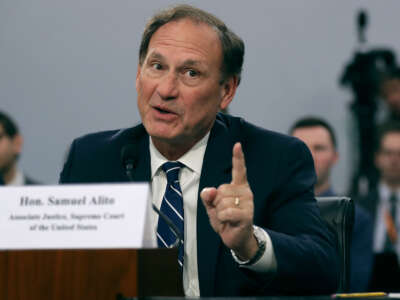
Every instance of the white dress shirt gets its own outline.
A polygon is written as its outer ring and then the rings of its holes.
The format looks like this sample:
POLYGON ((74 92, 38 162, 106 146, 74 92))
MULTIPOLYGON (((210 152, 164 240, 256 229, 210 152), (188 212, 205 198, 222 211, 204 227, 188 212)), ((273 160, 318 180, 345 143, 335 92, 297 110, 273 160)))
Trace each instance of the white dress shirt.
MULTIPOLYGON (((376 210, 376 214, 374 230, 374 240, 373 249, 375 253, 380 253, 384 251, 386 236, 385 212, 390 210, 390 206, 389 199, 392 193, 393 193, 385 183, 381 182, 378 187, 379 199, 376 210)), ((400 189, 395 191, 397 199, 396 208, 396 226, 397 232, 399 232, 400 226, 400 207, 399 203, 400 195, 400 189)), ((400 259, 400 237, 399 237, 395 246, 396 252, 400 259)))
MULTIPOLYGON (((200 179, 205 151, 209 137, 209 133, 204 137, 186 153, 177 160, 184 165, 179 175, 179 180, 183 196, 184 208, 184 255, 183 282, 184 292, 187 297, 200 296, 200 292, 198 276, 197 255, 197 234, 196 230, 197 212, 197 205, 200 179)), ((166 176, 160 167, 168 160, 156 149, 150 137, 151 179, 152 202, 160 209, 167 182, 166 176)), ((272 272, 276 270, 276 261, 271 240, 268 234, 264 230, 266 243, 266 250, 260 260, 254 264, 246 267, 259 272, 272 272)), ((153 215, 151 221, 154 232, 156 232, 158 217, 153 215)))
POLYGON ((21 172, 18 168, 14 177, 7 185, 8 186, 20 186, 25 185, 25 178, 22 172, 21 172))

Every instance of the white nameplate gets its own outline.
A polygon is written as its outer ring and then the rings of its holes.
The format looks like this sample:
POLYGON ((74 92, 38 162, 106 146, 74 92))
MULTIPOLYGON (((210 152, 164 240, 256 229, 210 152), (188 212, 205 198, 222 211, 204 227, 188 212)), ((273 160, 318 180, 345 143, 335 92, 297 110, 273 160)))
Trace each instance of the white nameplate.
POLYGON ((145 228, 148 221, 148 212, 150 207, 148 199, 149 185, 141 182, 140 184, 101 184, 79 185, 39 186, 7 187, 0 187, 0 249, 63 249, 104 248, 140 248, 145 246, 145 228))

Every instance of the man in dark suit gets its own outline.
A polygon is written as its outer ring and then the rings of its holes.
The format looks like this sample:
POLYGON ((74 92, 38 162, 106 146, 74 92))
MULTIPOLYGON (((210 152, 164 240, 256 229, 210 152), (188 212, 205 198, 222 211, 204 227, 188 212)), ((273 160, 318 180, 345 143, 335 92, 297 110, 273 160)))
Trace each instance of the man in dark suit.
MULTIPOLYGON (((326 294, 336 291, 338 276, 338 259, 333 235, 324 225, 313 197, 313 186, 315 177, 311 155, 304 144, 295 139, 259 128, 240 119, 217 112, 228 107, 233 98, 240 79, 244 53, 244 42, 226 27, 224 23, 209 13, 187 5, 180 5, 156 14, 146 26, 140 47, 136 86, 139 112, 143 123, 133 128, 91 134, 74 141, 60 178, 60 183, 89 182, 115 182, 128 181, 119 154, 127 144, 133 145, 135 152, 132 156, 133 168, 131 175, 133 181, 151 181, 152 202, 162 209, 169 206, 178 225, 184 221, 183 259, 178 258, 183 271, 184 293, 189 296, 227 296, 289 294, 326 294), (171 174, 177 172, 180 176, 170 179, 171 174)), ((166 244, 160 220, 153 223, 159 245, 166 244)))
MULTIPOLYGON (((290 130, 290 134, 302 140, 309 148, 313 157, 317 177, 317 181, 314 192, 317 197, 329 197, 338 195, 333 190, 331 179, 331 172, 339 157, 337 146, 337 140, 333 128, 324 120, 320 118, 311 116, 298 119, 292 126, 290 130)), ((372 263, 373 259, 372 252, 372 247, 373 225, 371 215, 362 207, 357 202, 355 205, 355 216, 352 237, 350 252, 350 291, 355 292, 362 292, 367 291, 372 269, 372 263)))
POLYGON ((396 291, 400 291, 400 267, 399 263, 400 247, 399 237, 398 233, 400 229, 400 205, 399 201, 400 197, 400 121, 389 121, 382 124, 378 131, 378 145, 375 157, 375 163, 380 175, 377 187, 373 188, 366 196, 359 199, 359 203, 370 211, 374 219, 374 264, 370 286, 370 290, 396 291))
POLYGON ((0 180, 0 184, 2 183, 8 186, 16 186, 33 184, 37 183, 24 174, 17 166, 17 162, 22 150, 23 140, 22 136, 19 132, 18 128, 15 122, 5 113, 0 111, 0 180))
POLYGON ((397 67, 390 70, 384 75, 381 88, 382 94, 382 98, 386 104, 388 109, 386 117, 387 121, 393 120, 394 121, 400 121, 400 68, 397 67))

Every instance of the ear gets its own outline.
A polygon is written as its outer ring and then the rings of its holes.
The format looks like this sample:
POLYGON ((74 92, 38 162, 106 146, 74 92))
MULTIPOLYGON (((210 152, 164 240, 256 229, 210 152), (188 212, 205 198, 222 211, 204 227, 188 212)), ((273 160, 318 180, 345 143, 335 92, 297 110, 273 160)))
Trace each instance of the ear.
POLYGON ((136 78, 135 82, 136 90, 138 90, 138 84, 140 83, 138 83, 141 72, 141 67, 139 63, 137 70, 136 78))
POLYGON ((237 77, 236 76, 232 76, 223 83, 221 87, 221 96, 220 109, 226 109, 229 105, 233 99, 234 96, 239 82, 237 77))

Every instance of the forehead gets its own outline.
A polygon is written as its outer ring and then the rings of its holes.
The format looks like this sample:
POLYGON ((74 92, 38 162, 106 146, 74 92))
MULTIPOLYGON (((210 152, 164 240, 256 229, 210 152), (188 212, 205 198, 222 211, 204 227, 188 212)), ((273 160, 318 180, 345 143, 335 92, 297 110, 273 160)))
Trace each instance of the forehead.
POLYGON ((307 143, 311 143, 316 144, 316 143, 323 144, 331 144, 333 143, 330 136, 329 131, 325 128, 321 126, 314 126, 310 127, 304 127, 298 128, 293 131, 293 136, 300 138, 302 140, 307 143))
POLYGON ((382 142, 382 147, 387 148, 394 148, 399 149, 400 147, 400 132, 389 132, 383 137, 382 142))
POLYGON ((222 46, 216 30, 207 24, 201 22, 197 22, 187 18, 170 22, 160 27, 153 35, 150 40, 148 52, 148 56, 164 49, 169 49, 180 53, 180 55, 184 54, 196 56, 200 59, 209 60, 221 60, 222 54, 222 46))

